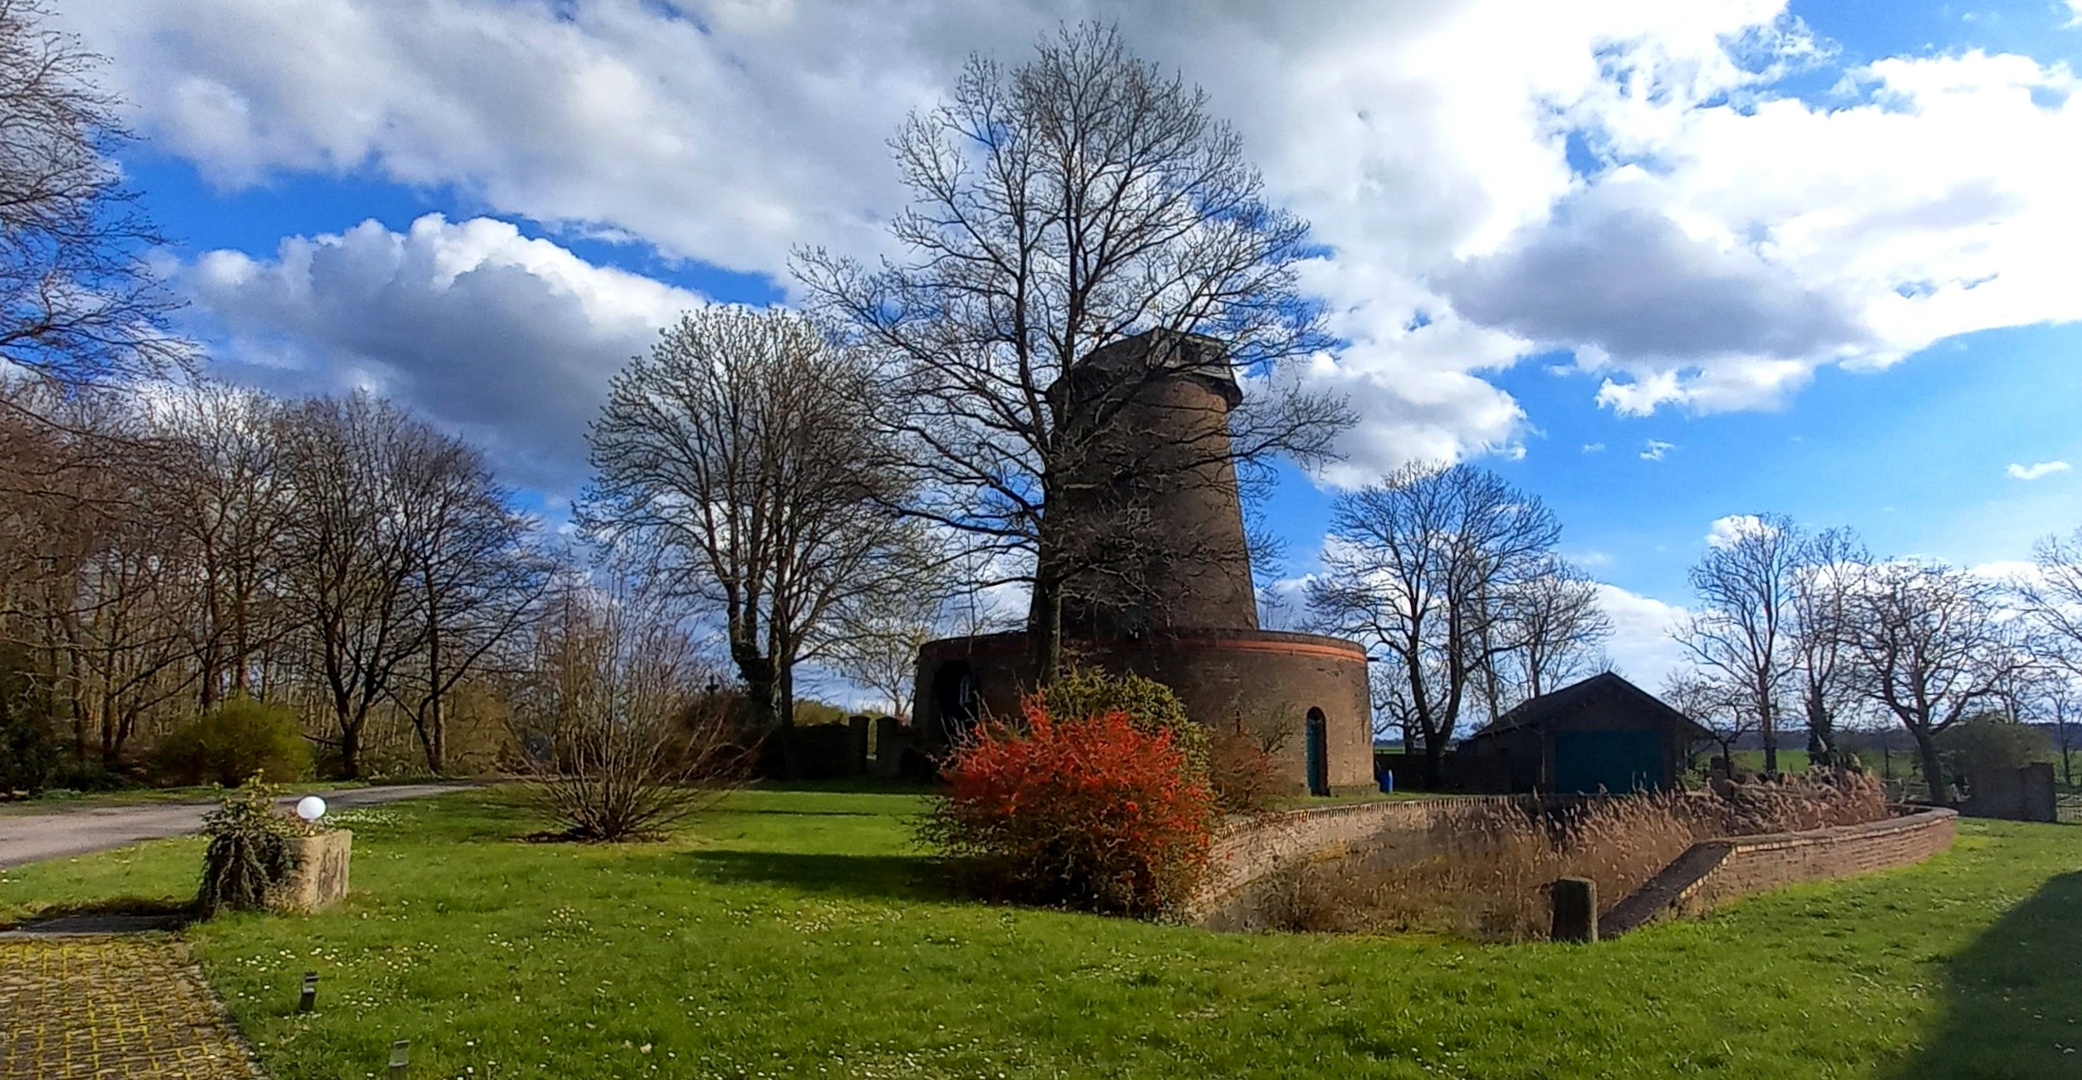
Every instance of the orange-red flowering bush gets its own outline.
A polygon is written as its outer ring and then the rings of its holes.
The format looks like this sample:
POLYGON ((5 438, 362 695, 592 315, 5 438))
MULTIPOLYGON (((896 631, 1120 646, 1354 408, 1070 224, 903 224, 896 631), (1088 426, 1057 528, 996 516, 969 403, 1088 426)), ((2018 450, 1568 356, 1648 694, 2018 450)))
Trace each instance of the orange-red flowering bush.
POLYGON ((921 823, 921 838, 954 859, 979 889, 997 898, 1146 917, 1175 909, 1187 900, 1205 870, 1216 814, 1212 795, 1169 731, 1142 732, 1121 712, 1082 718, 1053 718, 1038 702, 1029 701, 1023 724, 985 724, 942 767, 947 785, 921 823))

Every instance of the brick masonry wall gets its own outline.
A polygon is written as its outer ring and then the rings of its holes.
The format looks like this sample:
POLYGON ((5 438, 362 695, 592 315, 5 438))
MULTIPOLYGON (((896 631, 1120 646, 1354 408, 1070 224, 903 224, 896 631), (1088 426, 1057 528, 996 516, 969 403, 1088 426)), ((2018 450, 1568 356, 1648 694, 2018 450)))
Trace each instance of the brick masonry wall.
POLYGON ((1925 809, 1878 822, 1810 831, 1708 841, 1696 845, 1616 906, 1602 919, 1601 935, 1614 936, 1664 918, 1701 914, 1734 899, 1794 883, 1835 879, 1916 864, 1952 846, 1958 814, 1950 809, 1925 809))
MULTIPOLYGON (((1431 825, 1442 808, 1481 797, 1449 797, 1432 799, 1372 801, 1308 808, 1230 822, 1214 838, 1208 874, 1186 914, 1190 921, 1214 928, 1227 928, 1239 908, 1247 907, 1250 887, 1277 870, 1299 863, 1340 857, 1361 848, 1374 853, 1403 846, 1417 857, 1428 847, 1431 825)), ((1505 796, 1498 801, 1522 801, 1521 797, 1505 796)))

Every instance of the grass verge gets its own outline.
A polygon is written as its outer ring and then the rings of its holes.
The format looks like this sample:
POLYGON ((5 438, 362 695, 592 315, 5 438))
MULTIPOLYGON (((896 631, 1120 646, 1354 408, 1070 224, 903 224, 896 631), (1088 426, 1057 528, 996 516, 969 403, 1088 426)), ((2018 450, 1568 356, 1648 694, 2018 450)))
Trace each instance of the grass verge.
MULTIPOLYGON (((192 947, 272 1073, 283 1080, 380 1075, 391 1039, 411 1039, 414 1076, 517 1077, 1537 1077, 2052 1078, 2077 1076, 2082 1044, 2082 832, 2059 827, 1965 822, 1956 851, 1909 870, 1755 897, 1702 922, 1659 925, 1599 946, 1477 945, 1442 939, 1212 934, 1189 928, 963 903, 940 894, 931 862, 911 850, 904 820, 919 807, 914 795, 749 790, 668 844, 619 846, 529 845, 511 839, 538 826, 493 789, 346 815, 355 832, 354 894, 342 908, 311 918, 231 916, 189 929, 192 947), (321 974, 318 1012, 293 1012, 303 971, 321 974)), ((0 873, 0 917, 57 904, 192 894, 201 845, 185 838, 0 873)))

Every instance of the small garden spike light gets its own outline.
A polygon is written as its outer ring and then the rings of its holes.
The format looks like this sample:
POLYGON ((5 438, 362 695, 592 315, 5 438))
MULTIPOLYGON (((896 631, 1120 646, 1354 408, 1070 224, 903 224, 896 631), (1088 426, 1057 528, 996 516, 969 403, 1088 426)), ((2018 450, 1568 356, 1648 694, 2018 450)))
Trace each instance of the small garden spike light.
POLYGON ((296 805, 295 809, 299 818, 306 822, 315 822, 324 815, 327 809, 325 801, 317 795, 311 795, 303 798, 296 805))
POLYGON ((389 1059, 389 1080, 405 1080, 409 1063, 409 1040, 400 1039, 392 1042, 389 1059))
POLYGON ((301 993, 296 1011, 302 1013, 309 1013, 314 1010, 318 981, 318 973, 314 971, 306 971, 303 981, 301 993))

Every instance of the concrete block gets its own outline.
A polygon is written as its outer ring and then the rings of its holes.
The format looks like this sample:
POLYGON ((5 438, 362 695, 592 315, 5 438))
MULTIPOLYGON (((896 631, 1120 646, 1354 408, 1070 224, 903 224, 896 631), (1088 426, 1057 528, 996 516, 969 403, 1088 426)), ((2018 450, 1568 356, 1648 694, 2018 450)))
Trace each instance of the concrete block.
POLYGON ((352 835, 350 830, 330 830, 313 835, 291 838, 290 843, 297 856, 297 865, 287 880, 269 890, 268 905, 273 910, 289 913, 312 913, 334 905, 344 898, 348 890, 352 835))

